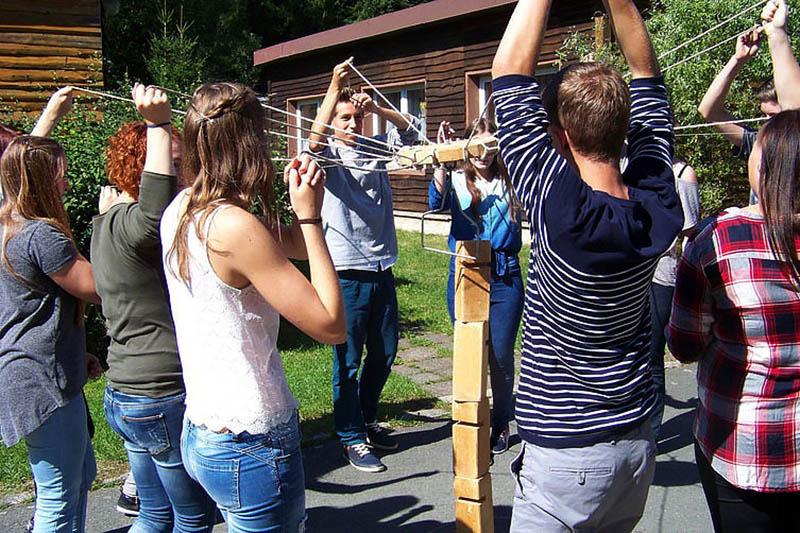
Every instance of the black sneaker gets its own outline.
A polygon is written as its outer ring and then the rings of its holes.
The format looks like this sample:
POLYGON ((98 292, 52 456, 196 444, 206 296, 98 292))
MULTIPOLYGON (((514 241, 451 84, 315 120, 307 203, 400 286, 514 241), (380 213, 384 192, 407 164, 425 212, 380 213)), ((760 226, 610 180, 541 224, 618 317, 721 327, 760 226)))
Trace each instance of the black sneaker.
POLYGON ((366 424, 367 431, 366 442, 370 447, 387 451, 392 451, 398 449, 398 444, 395 438, 390 435, 389 436, 390 430, 376 422, 366 424))
POLYGON ((494 455, 498 455, 503 453, 509 449, 509 428, 507 426, 501 430, 492 429, 490 439, 490 443, 491 453, 494 455))
POLYGON ((385 471, 386 467, 370 450, 366 443, 358 443, 350 446, 344 445, 344 456, 354 468, 365 472, 369 472, 373 473, 385 471))
POLYGON ((129 496, 120 490, 120 495, 116 506, 116 510, 126 516, 135 517, 139 515, 139 500, 138 496, 129 496))

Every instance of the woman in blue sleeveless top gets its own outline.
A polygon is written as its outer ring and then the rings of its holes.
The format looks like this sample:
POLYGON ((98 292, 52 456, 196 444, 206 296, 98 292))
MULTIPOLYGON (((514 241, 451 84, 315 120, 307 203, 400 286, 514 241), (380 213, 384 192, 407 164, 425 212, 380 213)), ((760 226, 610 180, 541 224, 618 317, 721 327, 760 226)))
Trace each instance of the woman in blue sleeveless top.
MULTIPOLYGON (((492 249, 489 329, 490 333, 489 356, 493 402, 490 444, 494 455, 507 451, 509 437, 508 424, 512 417, 514 374, 514 349, 523 306, 523 287, 518 255, 521 245, 521 211, 505 168, 497 155, 489 155, 484 159, 472 157, 451 174, 451 186, 447 187, 448 172, 443 168, 436 168, 429 189, 429 204, 432 209, 450 209, 452 218, 448 241, 450 250, 455 251, 456 241, 481 239, 490 241, 492 249)), ((474 138, 491 137, 496 131, 496 126, 488 120, 481 119, 473 123, 468 133, 475 129, 474 138)), ((447 290, 447 303, 450 316, 454 322, 454 295, 455 257, 451 259, 447 290)))

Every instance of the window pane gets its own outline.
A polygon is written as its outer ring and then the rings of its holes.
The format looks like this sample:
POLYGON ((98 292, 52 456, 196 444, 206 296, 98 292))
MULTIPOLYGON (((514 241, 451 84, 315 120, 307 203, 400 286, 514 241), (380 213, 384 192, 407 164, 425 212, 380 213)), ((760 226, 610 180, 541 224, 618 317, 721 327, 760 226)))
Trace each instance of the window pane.
MULTIPOLYGON (((397 109, 401 110, 401 103, 402 95, 400 90, 396 90, 393 92, 388 92, 382 91, 383 96, 397 109)), ((378 119, 377 122, 377 134, 384 134, 396 127, 389 121, 378 119)), ((384 107, 390 108, 384 99, 380 97, 377 93, 372 93, 373 99, 377 105, 384 107)))

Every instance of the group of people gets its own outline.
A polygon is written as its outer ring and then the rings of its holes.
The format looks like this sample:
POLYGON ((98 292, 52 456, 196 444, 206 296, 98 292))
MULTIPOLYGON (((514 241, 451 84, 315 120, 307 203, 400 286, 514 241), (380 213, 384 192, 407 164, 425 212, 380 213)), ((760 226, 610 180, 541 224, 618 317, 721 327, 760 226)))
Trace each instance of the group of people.
MULTIPOLYGON (((109 142, 107 170, 111 187, 103 188, 93 226, 90 263, 78 252, 61 197, 67 187, 65 151, 48 135, 71 106, 71 89, 56 91, 31 135, 0 131, 9 141, 0 161, 3 194, 0 284, 0 433, 6 446, 25 440, 37 490, 34 532, 84 531, 87 492, 96 472, 83 385, 102 371, 98 359, 87 353, 82 323, 85 303, 101 304, 110 339, 104 410, 108 423, 123 439, 139 494, 140 512, 130 531, 211 531, 218 507, 232 531, 302 531, 306 515, 297 403, 289 389, 276 343, 280 315, 319 342, 333 345, 333 422, 347 462, 364 473, 386 470, 375 450, 395 450, 398 442, 378 421, 378 403, 398 348, 398 307, 392 268, 399 255, 385 157, 364 157, 419 140, 420 119, 379 106, 369 95, 349 88, 350 61, 337 65, 308 141, 308 150, 287 164, 283 174, 294 214, 291 225, 281 225, 274 211, 274 169, 269 155, 264 112, 253 90, 235 82, 201 84, 192 96, 181 134, 173 130, 171 106, 161 89, 135 84, 131 95, 144 122, 124 125, 109 142), (363 119, 370 112, 394 125, 387 135, 364 137, 363 119), (305 277, 289 259, 307 260, 311 276, 305 277), (343 163, 323 171, 314 156, 343 163)), ((522 447, 511 468, 516 480, 512 531, 631 531, 641 517, 655 470, 655 442, 664 412, 664 344, 681 361, 698 361, 699 404, 694 431, 699 472, 716 531, 789 531, 800 486, 800 443, 795 420, 800 392, 800 261, 798 253, 800 186, 800 72, 787 38, 785 0, 770 0, 762 12, 763 28, 740 37, 736 54, 713 84, 699 109, 708 120, 727 122, 724 100, 736 71, 757 49, 764 32, 773 58, 775 100, 765 112, 774 116, 756 133, 726 123, 717 126, 747 156, 754 205, 727 210, 700 225, 697 179, 691 166, 674 156, 674 126, 663 78, 641 16, 631 0, 605 0, 632 78, 628 86, 617 70, 600 63, 578 63, 564 69, 543 92, 533 76, 546 30, 551 0, 519 0, 492 65, 497 124, 482 118, 467 128, 468 137, 498 136, 501 154, 469 158, 454 171, 436 167, 429 189, 430 207, 452 212, 449 244, 479 238, 492 242, 489 359, 493 396, 491 452, 509 449, 509 422, 515 417, 522 447), (519 260, 523 211, 531 227, 531 253, 525 290, 519 260), (521 320, 523 332, 519 388, 514 409, 514 345, 521 320)), ((454 266, 451 262, 446 305, 453 321, 454 266)), ((442 141, 449 139, 449 124, 441 125, 442 141)))

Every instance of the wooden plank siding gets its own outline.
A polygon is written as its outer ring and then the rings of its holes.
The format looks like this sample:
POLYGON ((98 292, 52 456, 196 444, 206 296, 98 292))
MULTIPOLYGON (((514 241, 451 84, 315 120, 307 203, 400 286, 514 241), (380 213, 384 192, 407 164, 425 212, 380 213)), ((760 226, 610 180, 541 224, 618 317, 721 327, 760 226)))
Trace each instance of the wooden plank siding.
MULTIPOLYGON (((410 30, 304 54, 264 65, 262 74, 267 86, 272 105, 290 111, 292 100, 323 95, 329 84, 332 66, 353 55, 355 65, 376 86, 424 81, 426 106, 425 111, 428 138, 434 139, 440 121, 447 120, 460 133, 466 129, 466 122, 477 117, 467 117, 469 95, 478 101, 467 81, 467 74, 489 72, 493 58, 512 9, 513 5, 443 23, 429 24, 410 30)), ((579 0, 554 6, 539 65, 556 65, 558 50, 568 36, 577 31, 593 35, 596 9, 602 7, 599 1, 579 0)), ((390 178, 395 209, 421 212, 428 209, 427 198, 430 170, 427 175, 421 172, 390 173, 390 178)), ((360 79, 353 74, 350 81, 353 87, 365 87, 360 79)))
POLYGON ((103 88, 102 62, 102 40, 100 0, 74 0, 67 2, 60 0, 1 0, 0 5, 0 106, 16 111, 31 113, 39 113, 53 90, 61 86, 68 85, 103 88))

